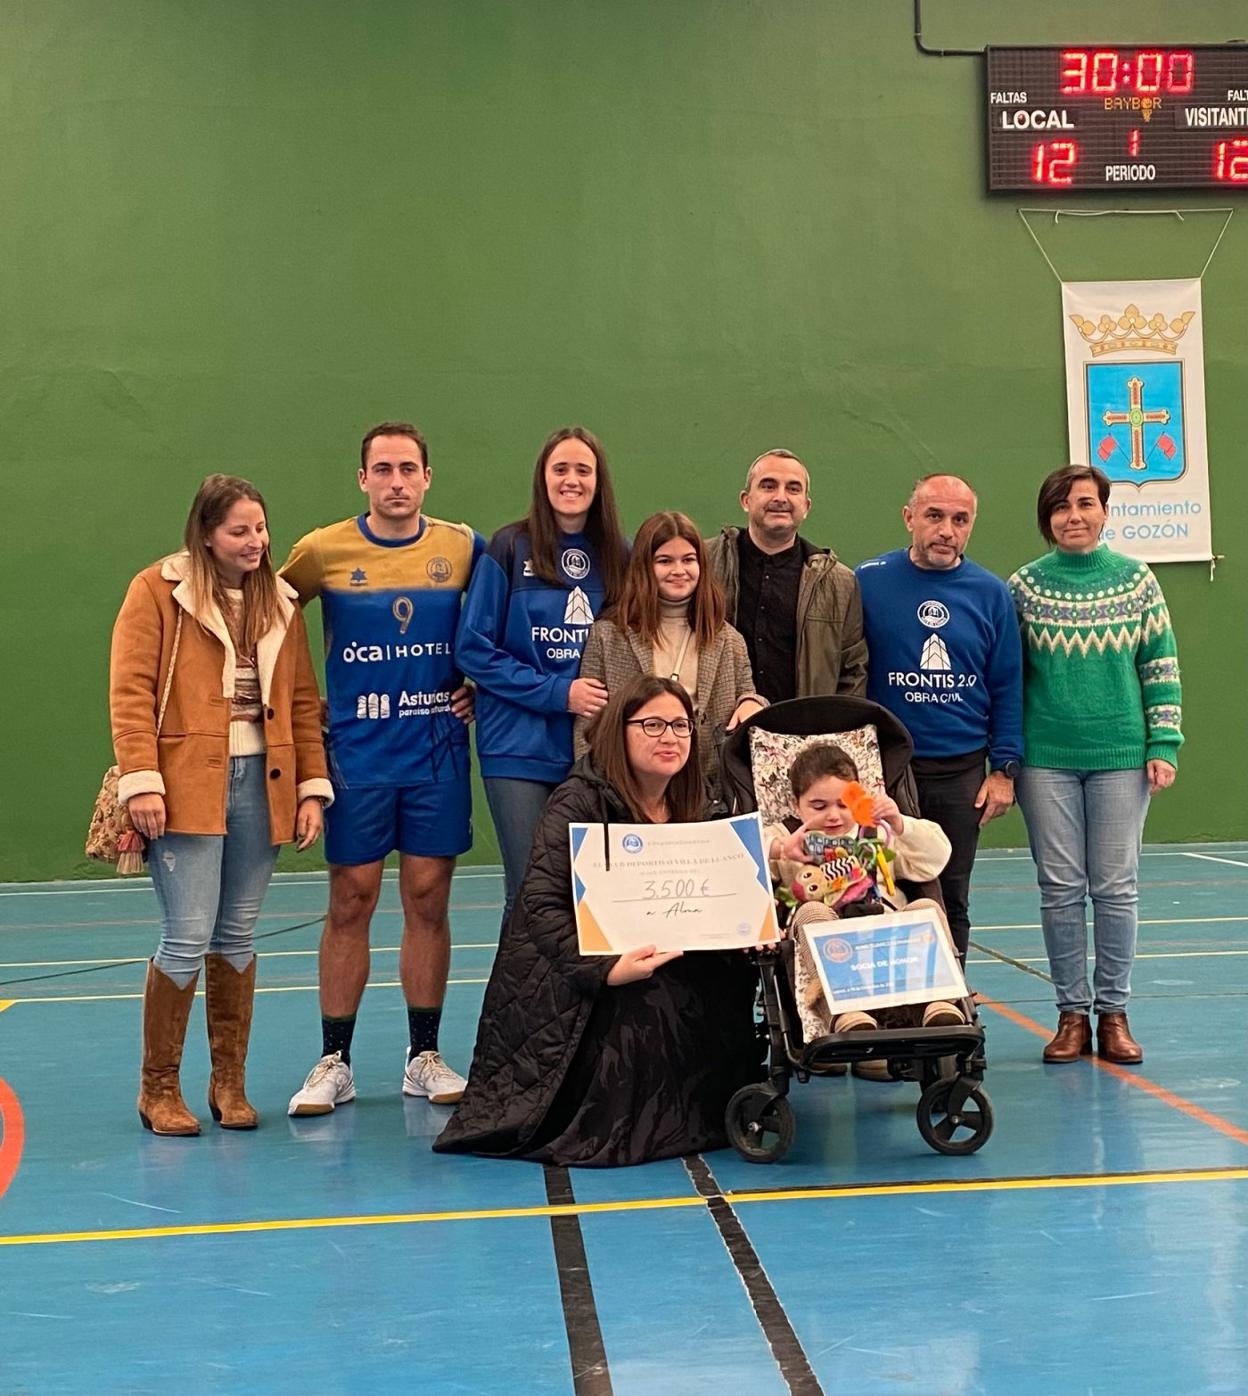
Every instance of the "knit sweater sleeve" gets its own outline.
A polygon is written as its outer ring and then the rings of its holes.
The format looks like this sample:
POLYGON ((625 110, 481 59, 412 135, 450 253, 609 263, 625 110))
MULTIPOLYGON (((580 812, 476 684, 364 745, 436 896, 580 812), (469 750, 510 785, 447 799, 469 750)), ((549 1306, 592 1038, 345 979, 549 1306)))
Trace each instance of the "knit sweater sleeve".
POLYGON ((1181 728, 1181 684, 1176 642, 1165 598, 1155 576, 1148 569, 1141 595, 1142 619, 1141 641, 1136 654, 1136 666, 1141 688, 1146 728, 1146 760, 1160 759, 1177 768, 1177 753, 1184 740, 1181 728))
POLYGON ((896 854, 895 871, 897 875, 913 882, 926 882, 937 878, 945 867, 951 854, 951 844, 943 829, 932 821, 903 815, 903 831, 894 837, 893 846, 896 854))

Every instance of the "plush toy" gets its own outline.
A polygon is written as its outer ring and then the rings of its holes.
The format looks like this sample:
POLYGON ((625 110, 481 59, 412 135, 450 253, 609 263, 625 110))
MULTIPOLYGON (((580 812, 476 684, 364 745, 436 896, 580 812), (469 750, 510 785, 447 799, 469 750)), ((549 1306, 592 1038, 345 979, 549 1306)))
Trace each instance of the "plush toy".
POLYGON ((878 900, 878 893, 868 865, 856 854, 842 847, 831 857, 827 856, 831 850, 825 850, 824 859, 821 863, 803 867, 792 882, 790 890, 796 903, 820 902, 834 909, 856 902, 878 900))

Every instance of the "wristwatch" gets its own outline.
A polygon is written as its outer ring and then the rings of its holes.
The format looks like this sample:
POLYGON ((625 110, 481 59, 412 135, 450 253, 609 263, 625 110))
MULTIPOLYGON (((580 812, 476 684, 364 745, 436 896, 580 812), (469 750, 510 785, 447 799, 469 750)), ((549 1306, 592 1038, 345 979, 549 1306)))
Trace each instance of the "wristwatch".
POLYGON ((1016 759, 1009 759, 997 767, 993 768, 993 773, 1000 773, 1012 780, 1016 779, 1020 772, 1021 768, 1021 763, 1016 759))

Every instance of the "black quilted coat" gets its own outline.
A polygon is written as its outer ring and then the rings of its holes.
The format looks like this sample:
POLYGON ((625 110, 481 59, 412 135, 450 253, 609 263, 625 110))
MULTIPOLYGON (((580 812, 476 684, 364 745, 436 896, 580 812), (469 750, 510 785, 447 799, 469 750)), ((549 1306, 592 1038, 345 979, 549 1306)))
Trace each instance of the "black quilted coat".
POLYGON ((605 984, 614 959, 579 955, 572 903, 568 824, 574 822, 634 822, 619 796, 585 760, 552 795, 535 835, 529 867, 501 941, 485 996, 467 1090, 434 1149, 589 1166, 615 1166, 724 1146, 723 1110, 732 1091, 761 1075, 752 1009, 755 973, 747 956, 726 952, 696 952, 669 963, 648 980, 618 988, 605 984))

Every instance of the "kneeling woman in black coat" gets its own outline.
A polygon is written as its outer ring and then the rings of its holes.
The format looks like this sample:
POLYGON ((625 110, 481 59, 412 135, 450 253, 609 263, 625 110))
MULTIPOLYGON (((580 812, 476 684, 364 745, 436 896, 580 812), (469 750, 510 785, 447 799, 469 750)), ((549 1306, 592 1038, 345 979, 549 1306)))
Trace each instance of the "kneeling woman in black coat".
POLYGON ((725 1104, 736 1088, 761 1077, 760 1052, 753 1024, 754 968, 742 952, 656 953, 652 946, 611 958, 580 955, 573 911, 568 827, 570 823, 693 821, 702 816, 703 794, 690 698, 683 688, 665 677, 641 676, 613 697, 588 733, 590 752, 552 794, 539 825, 523 885, 503 933, 484 1001, 475 1052, 465 1096, 433 1148, 570 1165, 616 1166, 724 1147, 725 1104))

